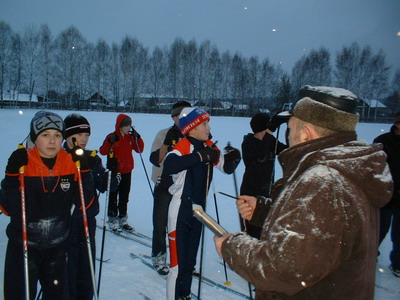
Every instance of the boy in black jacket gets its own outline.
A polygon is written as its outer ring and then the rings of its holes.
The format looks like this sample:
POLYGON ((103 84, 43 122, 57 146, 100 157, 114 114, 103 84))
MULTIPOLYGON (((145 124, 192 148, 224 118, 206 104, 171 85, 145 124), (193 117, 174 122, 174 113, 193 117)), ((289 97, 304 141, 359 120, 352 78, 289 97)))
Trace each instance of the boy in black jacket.
MULTIPOLYGON (((71 228, 68 240, 68 281, 69 299, 89 300, 93 299, 93 291, 88 253, 83 221, 82 212, 79 207, 75 207, 72 216, 71 228)), ((86 155, 88 156, 91 162, 90 166, 94 182, 93 190, 94 198, 92 205, 86 211, 88 223, 91 246, 93 265, 95 264, 96 250, 95 244, 96 216, 99 212, 99 195, 96 190, 103 194, 107 189, 108 174, 107 170, 103 167, 101 159, 98 155, 91 156, 91 150, 85 150, 86 155)), ((70 154, 76 143, 80 148, 85 149, 88 143, 91 132, 91 128, 87 119, 80 114, 74 113, 69 115, 64 119, 65 127, 65 135, 66 141, 64 145, 65 150, 70 154)), ((112 174, 110 190, 115 191, 118 186, 120 178, 120 174, 115 171, 117 170, 113 170, 112 174)))
MULTIPOLYGON (((279 124, 277 116, 273 116, 272 121, 267 113, 257 113, 251 118, 250 125, 253 132, 244 136, 242 144, 242 155, 245 166, 245 170, 240 190, 240 194, 254 196, 260 195, 266 197, 270 197, 270 190, 272 186, 274 178, 274 172, 275 156, 288 147, 280 142, 272 135, 278 125, 288 120, 282 117, 279 124)), ((248 234, 256 238, 260 238, 261 228, 253 225, 244 220, 248 234)), ((242 222, 241 226, 242 232, 245 228, 242 222)))
POLYGON ((374 139, 374 143, 383 143, 383 149, 387 156, 387 160, 394 184, 394 192, 391 200, 387 205, 380 209, 380 233, 379 242, 382 242, 391 227, 391 238, 393 246, 390 256, 391 263, 390 268, 395 276, 400 277, 400 112, 396 112, 394 120, 394 125, 391 127, 390 132, 383 134, 374 139))
POLYGON ((71 209, 74 205, 81 208, 81 199, 77 179, 79 174, 75 161, 80 160, 83 189, 83 196, 87 208, 93 200, 93 180, 86 155, 79 157, 69 154, 61 148, 64 135, 64 122, 58 114, 40 110, 32 119, 30 128, 30 139, 35 144, 34 148, 28 151, 24 148, 18 149, 11 154, 6 167, 6 175, 1 185, 0 198, 0 208, 6 215, 10 216, 10 222, 7 228, 8 241, 5 264, 4 287, 4 300, 20 300, 25 299, 25 285, 24 266, 21 206, 21 200, 22 176, 25 183, 24 190, 25 194, 26 222, 28 246, 28 264, 29 290, 30 296, 34 298, 37 290, 38 280, 42 288, 44 300, 56 299, 61 300, 67 299, 67 242, 71 221, 71 209), (24 174, 20 175, 19 171, 24 165, 24 174))

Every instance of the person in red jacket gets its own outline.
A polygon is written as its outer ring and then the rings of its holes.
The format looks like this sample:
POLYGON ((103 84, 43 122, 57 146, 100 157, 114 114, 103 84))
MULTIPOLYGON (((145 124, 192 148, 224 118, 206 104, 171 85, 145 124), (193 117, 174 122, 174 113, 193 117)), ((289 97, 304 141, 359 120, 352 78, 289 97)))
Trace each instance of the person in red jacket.
POLYGON ((110 196, 108 210, 108 221, 110 229, 116 231, 120 231, 124 230, 129 231, 134 231, 134 228, 127 223, 127 205, 129 200, 129 196, 131 184, 131 176, 134 165, 134 159, 132 154, 132 150, 138 153, 142 153, 144 149, 144 143, 140 135, 132 126, 132 120, 128 115, 122 114, 118 114, 116 122, 115 131, 107 135, 100 149, 100 153, 103 155, 108 155, 107 168, 111 170, 115 170, 121 174, 121 180, 118 188, 115 192, 110 192, 110 196))

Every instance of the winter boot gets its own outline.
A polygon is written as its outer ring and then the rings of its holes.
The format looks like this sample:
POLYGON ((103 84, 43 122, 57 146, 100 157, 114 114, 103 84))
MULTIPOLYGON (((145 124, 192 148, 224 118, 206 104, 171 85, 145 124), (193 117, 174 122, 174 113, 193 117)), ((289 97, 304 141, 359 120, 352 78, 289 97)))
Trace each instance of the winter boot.
POLYGON ((118 217, 109 217, 108 220, 109 227, 111 231, 117 232, 121 232, 122 231, 119 225, 118 217))
POLYGON ((124 217, 120 217, 119 220, 119 224, 121 229, 128 232, 133 232, 135 231, 134 227, 130 226, 127 222, 127 218, 129 217, 126 216, 124 217))
POLYGON ((152 257, 152 263, 154 268, 162 278, 168 275, 169 271, 169 270, 166 264, 167 255, 165 252, 164 254, 160 254, 156 256, 152 257))

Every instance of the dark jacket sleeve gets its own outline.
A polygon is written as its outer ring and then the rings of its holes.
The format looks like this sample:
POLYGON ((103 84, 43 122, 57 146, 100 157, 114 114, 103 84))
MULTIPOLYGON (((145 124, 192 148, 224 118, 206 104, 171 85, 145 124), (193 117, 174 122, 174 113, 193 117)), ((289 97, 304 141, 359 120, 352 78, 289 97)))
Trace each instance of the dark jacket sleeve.
POLYGON ((10 216, 16 214, 14 213, 20 211, 20 207, 21 197, 19 189, 19 183, 18 176, 7 176, 1 181, 0 200, 0 210, 6 215, 10 216))
POLYGON ((154 166, 159 167, 160 167, 159 162, 158 164, 160 149, 158 149, 154 151, 150 154, 150 161, 154 166))
POLYGON ((257 196, 256 208, 255 209, 252 218, 249 222, 251 224, 255 226, 261 227, 265 224, 264 223, 269 211, 272 204, 272 199, 261 196, 257 196))
POLYGON ((170 152, 166 157, 164 163, 164 170, 165 175, 169 175, 176 174, 182 171, 201 163, 201 159, 199 154, 197 152, 186 155, 180 156, 173 152, 170 152))

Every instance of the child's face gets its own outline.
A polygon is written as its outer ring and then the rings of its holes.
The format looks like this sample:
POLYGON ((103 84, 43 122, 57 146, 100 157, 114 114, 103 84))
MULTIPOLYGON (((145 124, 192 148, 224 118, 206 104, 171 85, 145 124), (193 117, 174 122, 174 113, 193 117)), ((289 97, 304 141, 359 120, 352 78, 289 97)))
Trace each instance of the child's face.
POLYGON ((40 156, 44 158, 51 158, 55 157, 60 150, 62 146, 63 137, 60 131, 53 129, 48 129, 39 134, 39 135, 36 140, 35 143, 38 149, 40 156))
POLYGON ((189 136, 191 136, 201 141, 207 141, 209 138, 210 130, 209 121, 205 121, 193 129, 189 132, 189 136))
POLYGON ((80 147, 84 149, 85 149, 89 140, 89 133, 85 132, 81 133, 77 133, 73 135, 72 135, 66 139, 67 141, 68 148, 72 149, 74 146, 73 139, 75 138, 78 145, 80 147))
POLYGON ((127 135, 129 132, 131 128, 131 125, 127 125, 127 126, 120 127, 120 131, 122 135, 127 135))

